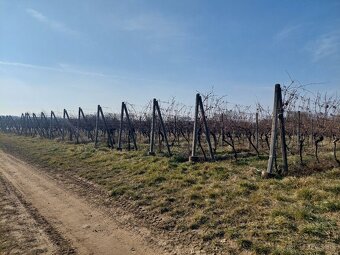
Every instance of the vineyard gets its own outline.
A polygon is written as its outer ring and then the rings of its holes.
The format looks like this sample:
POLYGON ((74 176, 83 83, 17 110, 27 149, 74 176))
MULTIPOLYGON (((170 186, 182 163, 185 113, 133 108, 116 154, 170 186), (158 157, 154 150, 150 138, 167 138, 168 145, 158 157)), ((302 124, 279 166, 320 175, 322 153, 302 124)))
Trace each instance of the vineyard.
POLYGON ((285 1, 242 0, 190 1, 107 1, 22 1, 0 0, 0 254, 131 255, 340 255, 340 0, 285 1))
POLYGON ((264 108, 257 102, 255 111, 252 106, 232 105, 226 101, 224 96, 220 97, 211 92, 204 95, 197 94, 194 108, 180 104, 173 99, 169 102, 164 102, 154 99, 145 106, 139 109, 128 103, 122 101, 120 113, 113 113, 105 111, 105 107, 98 105, 96 113, 85 113, 80 106, 77 114, 70 114, 65 108, 61 114, 43 112, 39 114, 26 112, 19 117, 15 116, 0 116, 0 127, 3 133, 9 132, 27 136, 37 136, 49 139, 56 139, 76 143, 94 143, 95 147, 102 146, 107 146, 112 149, 123 150, 143 150, 150 155, 157 153, 176 157, 184 161, 203 161, 231 159, 237 161, 241 158, 252 156, 261 158, 270 156, 267 171, 270 175, 274 172, 284 174, 288 171, 287 155, 298 155, 300 165, 304 165, 304 157, 313 155, 315 161, 319 162, 321 153, 332 154, 334 162, 339 165, 340 161, 337 157, 337 146, 340 136, 340 98, 319 93, 315 95, 307 91, 301 86, 295 86, 293 81, 289 86, 284 86, 276 85, 273 110, 264 108), (283 161, 283 167, 278 166, 278 160, 282 155, 283 161), (277 127, 280 120, 280 128, 277 127))
MULTIPOLYGON (((19 116, 2 116, 0 122, 0 150, 15 157, 11 163, 1 163, 16 166, 20 160, 36 166, 51 177, 49 182, 56 182, 58 186, 67 184, 76 191, 82 190, 87 202, 93 195, 98 207, 122 208, 127 213, 134 215, 133 221, 128 216, 123 222, 127 225, 132 222, 151 230, 157 241, 163 240, 167 251, 171 254, 228 254, 338 254, 340 237, 339 228, 339 171, 340 103, 338 97, 319 93, 314 95, 293 83, 288 86, 275 85, 272 107, 267 109, 258 103, 254 106, 232 105, 222 96, 200 93, 193 97, 194 107, 185 106, 172 99, 168 102, 153 99, 144 108, 124 102, 120 104, 121 112, 113 112, 107 107, 99 105, 95 112, 81 107, 75 112, 68 110, 37 113, 26 112, 19 116), (100 194, 96 193, 92 185, 100 187, 100 194)), ((21 165, 16 169, 5 171, 15 176, 22 173, 23 185, 27 185, 29 179, 39 174, 21 165)), ((45 195, 45 179, 42 179, 42 195, 45 195)), ((89 227, 88 232, 96 233, 89 227)), ((70 188, 61 188, 64 192, 70 188)), ((2 160, 7 160, 3 153, 2 160)))

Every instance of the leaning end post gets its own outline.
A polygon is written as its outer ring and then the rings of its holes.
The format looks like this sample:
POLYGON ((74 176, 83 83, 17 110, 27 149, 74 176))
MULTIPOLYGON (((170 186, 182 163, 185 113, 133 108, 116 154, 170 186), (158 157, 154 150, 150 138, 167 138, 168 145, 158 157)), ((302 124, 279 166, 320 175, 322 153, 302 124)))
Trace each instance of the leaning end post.
POLYGON ((215 158, 211 143, 210 136, 210 132, 208 126, 207 121, 203 104, 201 96, 199 96, 199 106, 200 104, 201 113, 205 129, 206 137, 207 142, 208 144, 210 155, 212 160, 215 160, 215 158))
POLYGON ((52 127, 53 115, 53 111, 51 111, 50 116, 50 123, 49 134, 49 138, 52 139, 52 127))
POLYGON ((198 135, 198 118, 199 102, 199 98, 200 96, 198 92, 196 95, 195 109, 194 124, 193 135, 192 150, 190 158, 189 156, 189 161, 192 162, 194 162, 198 160, 198 158, 196 154, 197 141, 198 135))
POLYGON ((99 117, 99 112, 101 107, 99 106, 101 105, 98 105, 97 110, 96 120, 95 131, 95 147, 97 147, 98 141, 98 133, 99 117))
POLYGON ((254 135, 256 135, 255 140, 256 138, 256 147, 258 151, 259 149, 259 114, 260 113, 256 112, 256 124, 255 122, 256 126, 256 131, 255 129, 256 134, 254 135))
POLYGON ((154 148, 154 141, 155 125, 155 119, 156 115, 155 117, 156 105, 156 100, 154 97, 153 101, 152 116, 151 128, 150 139, 150 148, 148 154, 151 155, 155 155, 154 148))
POLYGON ((125 103, 123 101, 121 107, 120 123, 119 133, 118 140, 118 146, 117 150, 121 151, 122 149, 121 145, 122 133, 123 126, 124 112, 124 107, 125 103))
POLYGON ((137 145, 136 139, 135 130, 130 119, 128 111, 125 102, 124 105, 124 109, 128 125, 129 129, 128 136, 129 139, 132 138, 134 146, 134 149, 137 150, 138 150, 137 145))
POLYGON ((170 145, 169 145, 166 131, 162 116, 159 106, 157 99, 155 102, 156 104, 156 108, 158 115, 162 130, 164 134, 164 137, 166 144, 168 152, 168 155, 171 156, 172 154, 170 149, 170 145))

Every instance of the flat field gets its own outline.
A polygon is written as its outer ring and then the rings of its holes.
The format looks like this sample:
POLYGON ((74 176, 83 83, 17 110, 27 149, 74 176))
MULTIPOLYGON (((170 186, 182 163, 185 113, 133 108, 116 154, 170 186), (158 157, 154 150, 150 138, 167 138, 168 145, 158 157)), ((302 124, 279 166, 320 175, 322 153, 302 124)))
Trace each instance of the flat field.
MULTIPOLYGON (((103 191, 103 196, 113 205, 131 213, 150 230, 155 240, 158 236, 167 241, 157 244, 165 247, 166 251, 187 254, 189 249, 193 254, 337 254, 340 249, 340 169, 333 161, 331 152, 322 154, 318 163, 310 156, 305 157, 306 166, 301 167, 297 157, 289 156, 289 176, 261 179, 261 171, 266 168, 267 156, 259 158, 251 156, 241 159, 237 162, 230 160, 220 160, 213 162, 190 163, 184 157, 149 156, 143 151, 117 151, 102 147, 95 149, 93 144, 74 144, 52 140, 4 134, 0 134, 0 150, 19 158, 52 175, 79 178, 94 184, 103 191)), ((6 250, 6 240, 0 239, 0 249, 6 250)), ((0 225, 0 231, 6 228, 0 225)))

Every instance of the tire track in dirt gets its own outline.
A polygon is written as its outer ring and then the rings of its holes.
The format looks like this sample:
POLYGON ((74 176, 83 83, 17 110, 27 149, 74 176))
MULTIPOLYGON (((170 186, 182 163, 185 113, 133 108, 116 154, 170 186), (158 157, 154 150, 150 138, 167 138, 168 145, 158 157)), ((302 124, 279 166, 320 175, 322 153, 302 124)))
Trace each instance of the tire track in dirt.
POLYGON ((1 211, 0 218, 2 226, 1 233, 5 235, 6 233, 6 237, 2 238, 2 241, 7 243, 6 254, 66 254, 70 255, 75 253, 75 251, 70 245, 68 241, 64 239, 32 205, 24 199, 21 193, 17 191, 11 183, 4 177, 0 174, 0 196, 1 194, 0 203, 1 211))
POLYGON ((82 254, 103 254, 122 255, 137 254, 144 255, 161 254, 165 253, 149 247, 142 238, 134 233, 121 228, 116 222, 106 215, 99 209, 90 205, 90 204, 76 196, 71 192, 65 189, 58 183, 34 168, 0 151, 0 167, 1 173, 6 180, 15 188, 22 199, 22 203, 31 204, 34 209, 30 210, 37 215, 42 215, 41 219, 45 219, 39 223, 48 226, 53 226, 49 232, 59 233, 66 238, 61 240, 70 240, 71 245, 76 248, 77 253, 82 254))

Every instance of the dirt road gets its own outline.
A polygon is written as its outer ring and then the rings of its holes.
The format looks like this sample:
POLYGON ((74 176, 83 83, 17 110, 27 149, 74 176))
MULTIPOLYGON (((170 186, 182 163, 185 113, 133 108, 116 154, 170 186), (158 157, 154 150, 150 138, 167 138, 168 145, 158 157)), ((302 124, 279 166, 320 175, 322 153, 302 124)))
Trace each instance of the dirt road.
MULTIPOLYGON (((67 189, 60 183, 41 171, 10 155, 0 151, 0 185, 4 191, 5 188, 6 197, 0 197, 1 203, 5 199, 10 200, 9 205, 5 204, 4 207, 11 207, 19 216, 15 218, 26 218, 22 224, 26 230, 35 240, 34 248, 45 254, 106 254, 115 255, 144 254, 163 254, 165 253, 152 247, 137 233, 123 228, 114 220, 114 216, 109 217, 105 212, 78 196, 72 191, 67 189)), ((12 226, 17 232, 14 236, 22 240, 26 235, 16 227, 12 226)), ((0 214, 1 224, 18 224, 18 221, 7 219, 6 222, 0 214)), ((30 254, 31 250, 26 250, 24 254, 30 254)), ((27 249, 33 248, 27 245, 27 249)), ((6 215, 10 218, 12 215, 6 215)))

